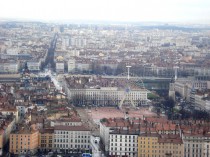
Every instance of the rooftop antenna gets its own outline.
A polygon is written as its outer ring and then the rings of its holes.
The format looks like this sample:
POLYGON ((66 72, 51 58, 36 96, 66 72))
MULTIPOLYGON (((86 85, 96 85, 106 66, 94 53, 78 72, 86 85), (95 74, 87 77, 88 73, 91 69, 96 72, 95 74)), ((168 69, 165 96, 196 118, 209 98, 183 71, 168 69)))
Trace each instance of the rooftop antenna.
POLYGON ((130 79, 130 75, 129 74, 130 74, 130 70, 131 66, 128 65, 126 66, 128 70, 128 74, 127 78, 129 80, 130 79))

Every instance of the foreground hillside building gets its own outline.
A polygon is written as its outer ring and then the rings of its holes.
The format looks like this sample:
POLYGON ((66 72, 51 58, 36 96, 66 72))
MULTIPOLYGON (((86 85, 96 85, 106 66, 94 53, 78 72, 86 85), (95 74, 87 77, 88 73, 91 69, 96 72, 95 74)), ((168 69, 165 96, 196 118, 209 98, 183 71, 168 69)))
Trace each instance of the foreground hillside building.
POLYGON ((83 126, 55 126, 54 137, 54 149, 59 151, 60 150, 64 152, 66 152, 79 149, 80 150, 89 150, 90 146, 90 130, 83 126))
POLYGON ((31 155, 36 153, 38 148, 38 141, 39 131, 35 129, 35 126, 24 126, 17 128, 14 132, 10 134, 10 147, 9 149, 10 153, 19 154, 31 154, 31 155))
POLYGON ((138 151, 138 137, 139 131, 135 130, 123 130, 119 129, 110 133, 110 135, 109 140, 110 138, 109 147, 109 155, 112 156, 122 156, 137 157, 138 151))
POLYGON ((156 134, 147 133, 145 134, 141 134, 138 138, 138 157, 149 157, 147 156, 156 157, 183 157, 184 155, 184 146, 182 140, 179 135, 169 134, 162 135, 156 134))

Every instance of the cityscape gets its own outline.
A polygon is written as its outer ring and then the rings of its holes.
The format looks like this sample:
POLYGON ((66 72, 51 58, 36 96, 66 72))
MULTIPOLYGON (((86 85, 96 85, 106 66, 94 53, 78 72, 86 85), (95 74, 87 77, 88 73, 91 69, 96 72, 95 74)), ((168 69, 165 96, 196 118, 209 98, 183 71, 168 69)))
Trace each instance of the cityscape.
MULTIPOLYGON (((51 7, 57 4, 58 12, 54 13, 47 9, 42 20, 41 11, 33 14, 34 8, 41 9, 34 4, 34 6, 26 2, 27 12, 8 12, 3 8, 0 14, 0 156, 5 157, 210 157, 210 24, 208 24, 206 15, 201 16, 202 11, 195 14, 200 16, 200 22, 190 14, 190 8, 187 12, 189 16, 174 18, 173 8, 164 0, 168 4, 163 4, 162 8, 167 7, 172 10, 167 16, 162 16, 162 13, 157 13, 157 17, 151 18, 148 14, 144 17, 142 22, 134 16, 132 8, 136 8, 134 4, 130 4, 127 0, 120 2, 114 2, 110 8, 116 7, 116 12, 110 12, 105 16, 103 12, 110 5, 104 4, 99 13, 99 3, 93 5, 94 0, 90 0, 90 3, 84 2, 87 8, 97 7, 98 15, 90 11, 85 17, 86 8, 84 6, 84 18, 80 18, 80 14, 70 14, 63 5, 52 2, 51 7), (124 14, 123 7, 131 8, 130 13, 124 14), (63 7, 65 15, 61 13, 63 7), (123 15, 118 17, 119 12, 123 15)), ((80 6, 79 2, 72 3, 77 10, 80 6)), ((177 1, 177 7, 180 2, 185 9, 185 3, 177 1)), ((43 2, 43 6, 48 6, 47 2, 43 2)), ((4 2, 5 7, 11 2, 4 2)), ((193 1, 191 5, 198 4, 193 1)), ((150 5, 146 1, 144 5, 150 5)))

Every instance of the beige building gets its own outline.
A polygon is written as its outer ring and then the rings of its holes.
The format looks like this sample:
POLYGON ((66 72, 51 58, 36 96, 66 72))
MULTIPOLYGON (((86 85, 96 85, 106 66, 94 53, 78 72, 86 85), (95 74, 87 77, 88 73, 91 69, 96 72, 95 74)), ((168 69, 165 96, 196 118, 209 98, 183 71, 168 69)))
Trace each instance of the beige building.
POLYGON ((39 132, 38 130, 35 130, 35 128, 31 126, 23 126, 25 127, 21 127, 13 133, 10 134, 10 146, 9 151, 10 153, 19 154, 31 154, 31 155, 36 153, 38 148, 38 144, 39 132))
POLYGON ((168 134, 162 135, 146 133, 145 134, 141 134, 138 138, 138 157, 184 157, 184 146, 182 140, 179 136, 180 135, 168 134))
POLYGON ((43 151, 52 151, 53 149, 54 133, 54 129, 42 129, 44 130, 40 130, 39 137, 39 149, 43 151))

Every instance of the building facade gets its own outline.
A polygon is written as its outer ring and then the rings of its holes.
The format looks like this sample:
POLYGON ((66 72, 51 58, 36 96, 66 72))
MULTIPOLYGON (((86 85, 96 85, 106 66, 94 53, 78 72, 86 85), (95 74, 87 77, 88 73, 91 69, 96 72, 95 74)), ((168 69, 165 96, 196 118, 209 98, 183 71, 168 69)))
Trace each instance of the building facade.
POLYGON ((15 131, 15 132, 10 134, 10 145, 9 152, 15 154, 26 154, 31 155, 36 153, 38 149, 38 145, 39 131, 37 130, 31 129, 33 128, 23 127, 25 128, 21 128, 19 131, 15 131))
POLYGON ((138 138, 138 157, 183 157, 184 153, 184 145, 181 138, 180 139, 179 135, 170 134, 164 135, 146 133, 144 134, 140 134, 140 136, 138 138))
POLYGON ((184 157, 206 157, 210 156, 210 134, 205 134, 205 135, 201 133, 184 133, 182 139, 183 137, 184 147, 184 157))
POLYGON ((85 150, 89 150, 90 148, 90 130, 86 128, 83 126, 55 126, 54 133, 54 150, 65 152, 73 152, 85 150))
POLYGON ((138 155, 138 136, 139 132, 134 131, 130 130, 119 130, 121 129, 114 131, 110 133, 110 135, 109 140, 110 138, 109 147, 109 156, 117 156, 122 157, 120 156, 133 157, 137 157, 138 155))
POLYGON ((42 129, 44 130, 40 130, 39 137, 39 150, 43 151, 47 152, 45 151, 50 151, 50 153, 53 149, 54 133, 54 129, 42 129))

